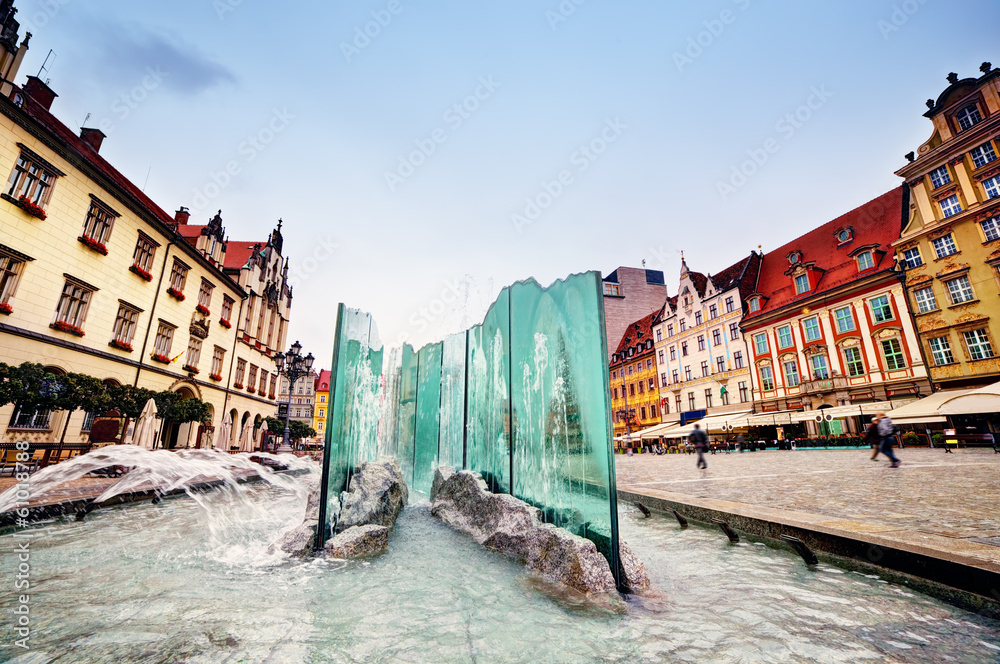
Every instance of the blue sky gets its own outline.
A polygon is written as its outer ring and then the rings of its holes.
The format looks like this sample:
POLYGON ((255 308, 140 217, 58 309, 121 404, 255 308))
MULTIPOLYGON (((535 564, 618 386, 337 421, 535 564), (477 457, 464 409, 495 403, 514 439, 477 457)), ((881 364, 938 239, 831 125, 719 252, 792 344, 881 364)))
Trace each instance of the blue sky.
POLYGON ((938 97, 950 71, 974 77, 982 61, 1000 62, 996 36, 1000 4, 985 0, 852 0, 817 2, 726 0, 692 3, 627 0, 510 0, 490 2, 375 0, 330 3, 179 0, 170 3, 63 0, 19 0, 19 19, 34 35, 21 75, 37 73, 50 48, 57 52, 45 75, 59 96, 52 109, 66 124, 109 127, 102 154, 170 212, 185 204, 203 224, 220 208, 232 239, 263 239, 281 216, 296 283, 291 332, 328 367, 337 301, 373 312, 385 341, 428 342, 477 322, 501 285, 530 276, 545 284, 572 272, 629 265, 664 269, 672 293, 683 249, 692 269, 715 273, 760 246, 768 250, 898 185, 894 172, 931 132, 923 100, 938 97), (732 171, 756 156, 744 182, 732 171))

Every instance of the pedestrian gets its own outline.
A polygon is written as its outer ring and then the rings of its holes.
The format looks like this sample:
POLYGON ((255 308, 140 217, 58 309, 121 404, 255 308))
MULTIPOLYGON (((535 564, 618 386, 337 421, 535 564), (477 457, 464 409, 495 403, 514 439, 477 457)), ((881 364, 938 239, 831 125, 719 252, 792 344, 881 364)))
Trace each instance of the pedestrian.
POLYGON ((689 442, 694 445, 698 456, 697 467, 700 469, 707 469, 707 462, 705 461, 704 454, 708 445, 708 438, 704 431, 700 430, 700 425, 696 423, 692 432, 689 436, 689 442))
POLYGON ((878 430, 879 417, 873 417, 870 424, 867 429, 865 435, 865 441, 872 449, 871 460, 876 460, 879 453, 879 449, 881 445, 881 437, 878 430))
POLYGON ((892 436, 898 432, 898 428, 894 425, 889 417, 884 413, 877 413, 878 421, 877 428, 878 432, 881 437, 881 445, 880 449, 881 453, 886 455, 891 461, 890 467, 895 468, 899 466, 901 462, 892 452, 892 436))
POLYGON ((741 432, 737 437, 736 442, 736 448, 738 452, 744 452, 745 438, 741 432))

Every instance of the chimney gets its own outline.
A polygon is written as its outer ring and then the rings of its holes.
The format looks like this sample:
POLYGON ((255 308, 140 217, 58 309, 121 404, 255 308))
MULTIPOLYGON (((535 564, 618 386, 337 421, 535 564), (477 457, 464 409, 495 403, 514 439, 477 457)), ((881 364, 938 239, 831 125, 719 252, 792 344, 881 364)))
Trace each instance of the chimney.
POLYGON ((96 128, 81 128, 80 133, 80 137, 90 148, 99 153, 100 148, 105 137, 107 136, 102 131, 96 128))
POLYGON ((188 208, 181 206, 175 213, 175 222, 179 225, 186 225, 188 222, 190 214, 188 208))
POLYGON ((45 83, 35 76, 28 76, 26 85, 24 87, 24 91, 33 99, 46 110, 49 111, 54 100, 58 95, 45 83))

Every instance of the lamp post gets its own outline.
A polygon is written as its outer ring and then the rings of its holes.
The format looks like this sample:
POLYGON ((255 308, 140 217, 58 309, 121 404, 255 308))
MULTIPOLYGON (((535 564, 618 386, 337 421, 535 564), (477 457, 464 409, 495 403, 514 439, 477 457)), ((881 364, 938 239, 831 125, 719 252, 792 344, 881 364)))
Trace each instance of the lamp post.
POLYGON ((289 421, 291 400, 295 383, 298 379, 310 373, 315 358, 311 353, 304 357, 300 355, 302 347, 297 340, 286 353, 276 353, 273 358, 276 364, 278 374, 285 376, 288 381, 289 386, 282 445, 278 448, 277 453, 288 453, 293 452, 290 442, 290 430, 289 421))

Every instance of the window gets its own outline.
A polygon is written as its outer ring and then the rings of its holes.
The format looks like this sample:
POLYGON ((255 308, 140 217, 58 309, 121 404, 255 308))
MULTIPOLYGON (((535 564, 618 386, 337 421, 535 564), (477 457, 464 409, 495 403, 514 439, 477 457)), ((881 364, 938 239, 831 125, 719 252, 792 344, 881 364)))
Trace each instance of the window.
POLYGON ((324 417, 325 415, 325 409, 320 409, 319 412, 318 416, 320 417, 324 417))
POLYGON ((970 154, 975 168, 979 168, 997 159, 992 145, 988 142, 980 146, 971 150, 970 154))
POLYGON ((739 337, 739 327, 738 323, 732 323, 729 327, 730 340, 737 340, 739 337))
POLYGON ((995 177, 985 180, 982 183, 985 192, 988 198, 991 199, 1000 197, 1000 176, 995 176, 995 177))
POLYGON ((803 321, 805 340, 808 342, 820 340, 822 336, 819 322, 817 317, 812 317, 803 321))
POLYGON ((725 372, 725 357, 721 356, 716 359, 716 370, 719 374, 725 372))
POLYGON ((321 395, 320 398, 320 403, 325 403, 326 401, 326 397, 325 395, 321 395))
POLYGON ((946 166, 942 166, 930 172, 930 176, 933 188, 937 188, 952 182, 946 166))
POLYGON ((136 308, 121 301, 113 329, 113 341, 130 346, 136 330, 137 325, 137 321, 140 311, 136 308))
POLYGON ((67 279, 56 310, 55 323, 65 324, 81 330, 85 321, 92 294, 97 290, 71 279, 67 279))
POLYGON ((906 363, 902 351, 900 342, 898 338, 881 340, 881 345, 886 364, 886 368, 891 371, 906 368, 906 363))
POLYGON ((651 392, 655 391, 656 387, 655 382, 655 378, 650 378, 649 377, 648 382, 647 390, 651 392))
POLYGON ((658 360, 661 365, 665 363, 665 354, 663 350, 658 351, 658 360))
POLYGON ((674 336, 674 328, 673 324, 668 324, 667 329, 667 333, 668 337, 670 337, 674 336))
POLYGON ((727 297, 725 300, 725 309, 728 314, 734 311, 734 297, 727 297))
POLYGON ((988 359, 994 357, 991 344, 986 332, 985 328, 975 330, 962 332, 967 346, 971 360, 979 360, 988 359))
POLYGON ((681 319, 680 322, 680 331, 682 332, 686 331, 686 319, 681 319))
POLYGON ((981 221, 980 224, 983 230, 986 240, 989 241, 1000 239, 1000 217, 994 217, 994 218, 981 221))
POLYGON ((694 392, 689 392, 688 399, 689 406, 689 410, 696 410, 696 403, 695 396, 694 392))
POLYGON ((617 387, 616 386, 613 390, 614 397, 613 398, 617 400, 619 397, 619 392, 617 387))
POLYGON ((889 299, 887 295, 883 295, 869 301, 873 315, 873 319, 876 324, 886 322, 893 319, 892 311, 889 303, 889 299))
POLYGON ((635 396, 635 384, 630 382, 629 387, 629 395, 631 396, 635 396))
POLYGON ((852 239, 852 234, 850 229, 841 229, 837 234, 837 239, 840 244, 844 244, 852 239))
POLYGON ((643 405, 640 409, 640 419, 644 420, 647 419, 647 408, 643 405))
POLYGON ((679 378, 678 371, 673 369, 672 374, 672 380, 674 384, 678 383, 679 382, 679 378))
POLYGON ((908 249, 903 252, 903 263, 907 269, 912 269, 923 265, 923 263, 919 248, 915 247, 914 248, 908 249))
POLYGON ((681 346, 682 352, 682 356, 687 356, 688 354, 688 345, 686 341, 682 342, 681 346))
POLYGON ((791 360, 783 363, 784 374, 787 387, 792 388, 799 386, 800 382, 799 374, 796 360, 791 360))
POLYGON ((688 365, 689 366, 685 366, 684 370, 685 374, 685 380, 689 380, 688 381, 692 380, 692 374, 690 366, 688 365))
POLYGON ((726 406, 730 405, 730 398, 728 390, 723 386, 720 391, 720 396, 722 405, 726 406))
POLYGON ((938 259, 957 253, 958 251, 953 238, 950 233, 942 237, 934 239, 932 243, 936 255, 938 259))
POLYGON ((844 307, 834 311, 838 333, 842 334, 856 329, 852 312, 850 307, 844 307))
POLYGON ((0 303, 4 304, 8 304, 15 295, 21 274, 22 274, 25 261, 13 255, 0 250, 0 303))
POLYGON ((637 384, 638 384, 638 392, 639 394, 643 394, 645 390, 644 389, 644 385, 645 381, 644 381, 639 380, 637 384))
POLYGON ((801 294, 809 291, 809 280, 807 274, 803 274, 795 277, 795 288, 797 294, 801 294))
POLYGON ((175 258, 170 277, 170 287, 182 293, 186 282, 186 278, 189 268, 175 258))
POLYGON ((660 376, 661 378, 661 387, 667 387, 668 385, 668 379, 667 374, 666 372, 662 372, 660 376))
POLYGON ((143 234, 140 234, 137 241, 133 256, 133 264, 148 274, 151 272, 154 255, 157 245, 149 238, 143 234))
POLYGON ((946 282, 945 281, 952 304, 958 304, 974 300, 975 296, 972 289, 971 284, 967 276, 963 276, 946 282))
POLYGON ((204 279, 202 279, 198 297, 198 304, 210 310, 211 305, 212 293, 214 289, 214 285, 204 279))
POLYGON ((747 387, 746 382, 739 382, 738 386, 740 398, 741 403, 746 403, 748 400, 748 391, 747 387))
POLYGON ((949 341, 947 337, 939 337, 937 338, 932 338, 928 340, 929 346, 932 352, 932 358, 936 366, 948 365, 954 363, 954 359, 951 350, 949 341))
POLYGON ((712 399, 713 397, 711 388, 705 390, 706 408, 712 408, 713 404, 712 399))
POLYGON ((96 241, 102 244, 106 244, 110 237, 111 231, 114 223, 114 219, 118 216, 106 207, 92 200, 85 224, 83 228, 82 236, 96 241))
POLYGON ((235 386, 242 389, 244 382, 244 376, 246 368, 246 360, 241 358, 237 360, 237 363, 235 381, 235 386))
POLYGON ((663 337, 662 328, 657 328, 656 331, 656 337, 657 341, 662 341, 663 337))
POLYGON ((788 348, 793 346, 793 339, 791 327, 787 325, 777 328, 778 349, 788 348))
POLYGON ((762 355, 768 353, 768 345, 766 333, 762 333, 754 336, 755 347, 757 355, 762 355))
POLYGON ((703 317, 701 312, 696 312, 695 315, 695 320, 696 326, 701 325, 703 321, 703 317))
POLYGON ((223 363, 226 350, 218 346, 214 347, 211 369, 211 374, 215 376, 221 376, 223 363))
POLYGON ((619 284, 610 283, 604 282, 604 295, 616 296, 620 296, 620 288, 619 284))
POLYGON ((712 304, 709 308, 709 315, 710 319, 714 319, 718 317, 718 309, 716 305, 712 304))
POLYGON ((774 390, 774 386, 773 373, 771 367, 760 367, 760 375, 762 390, 767 391, 774 390))
POLYGON ((96 419, 97 413, 95 412, 86 412, 85 415, 84 421, 81 427, 81 433, 88 432, 92 431, 93 424, 96 419))
POLYGON ((671 346, 669 350, 670 354, 670 358, 672 361, 677 359, 676 351, 676 347, 675 346, 671 346))
POLYGON ((234 300, 228 296, 224 295, 223 300, 222 311, 220 315, 221 320, 226 320, 224 321, 230 322, 234 303, 234 300))
POLYGON ((722 345, 722 334, 721 329, 716 329, 712 331, 713 343, 714 346, 718 346, 722 345))
POLYGON ((943 216, 947 218, 956 214, 960 213, 962 209, 957 195, 953 195, 940 201, 939 204, 941 208, 943 216))
POLYGON ((18 405, 15 409, 8 426, 13 429, 24 429, 45 430, 49 429, 49 425, 50 411, 45 409, 29 410, 22 410, 18 405))
POLYGON ((613 370, 611 373, 611 376, 612 380, 618 379, 617 378, 617 370, 613 370))
POLYGON ((257 376, 258 368, 255 364, 250 364, 249 368, 247 384, 247 389, 251 390, 256 388, 257 376))
POLYGON ((698 351, 703 351, 706 349, 705 340, 705 336, 700 334, 697 338, 698 351))
POLYGON ((189 367, 197 369, 198 364, 200 360, 200 355, 202 347, 202 340, 192 336, 189 341, 186 358, 185 367, 189 367))
POLYGON ((865 370, 860 349, 856 347, 850 347, 843 350, 844 357, 849 376, 856 377, 865 375, 865 370))
POLYGON ((701 361, 701 367, 702 377, 706 377, 710 375, 709 365, 708 361, 701 361))
POLYGON ((58 176, 62 174, 35 155, 22 150, 8 182, 9 186, 7 195, 15 199, 24 197, 37 206, 44 207, 50 198, 52 186, 58 176))
POLYGON ((977 106, 975 104, 971 104, 958 112, 955 117, 961 130, 966 130, 982 121, 982 117, 977 106))
POLYGON ((743 356, 741 351, 736 351, 734 354, 734 365, 736 369, 742 369, 744 365, 743 360, 743 356))
POLYGON ((870 251, 865 251, 860 254, 857 259, 859 273, 874 267, 874 263, 872 255, 870 251))
POLYGON ((154 343, 154 352, 156 355, 168 358, 171 350, 173 336, 176 326, 161 320, 158 325, 157 332, 154 343))
POLYGON ((277 375, 272 375, 269 392, 270 399, 274 397, 277 381, 277 375))
POLYGON ((815 380, 828 379, 829 377, 829 371, 827 359, 826 355, 813 355, 810 361, 813 375, 815 380))
POLYGON ((634 368, 632 365, 628 365, 627 370, 628 368, 628 375, 632 376, 634 372, 634 368))
POLYGON ((749 299, 748 304, 749 312, 757 312, 760 308, 760 303, 759 298, 754 297, 749 299))
POLYGON ((646 362, 646 370, 652 370, 653 368, 653 360, 651 359, 647 359, 646 362))
POLYGON ((663 413, 668 414, 670 413, 670 408, 669 403, 665 398, 662 402, 663 413))
POLYGON ((914 291, 914 297, 919 313, 924 313, 938 309, 932 286, 914 291))

